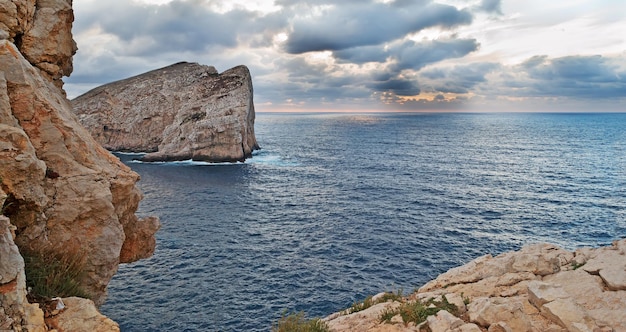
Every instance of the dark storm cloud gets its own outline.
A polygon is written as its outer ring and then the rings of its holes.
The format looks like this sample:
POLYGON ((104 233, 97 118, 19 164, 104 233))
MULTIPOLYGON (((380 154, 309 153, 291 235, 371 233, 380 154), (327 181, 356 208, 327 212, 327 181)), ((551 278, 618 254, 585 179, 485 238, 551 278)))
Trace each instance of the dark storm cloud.
POLYGON ((502 65, 495 63, 472 63, 474 64, 456 66, 449 68, 437 68, 424 70, 419 73, 420 77, 428 82, 430 92, 451 93, 464 94, 469 92, 475 88, 478 84, 487 82, 486 75, 499 69, 502 65))
POLYGON ((376 45, 395 40, 429 27, 436 27, 451 28, 472 23, 472 13, 452 6, 422 1, 410 2, 406 1, 390 3, 391 4, 373 3, 365 5, 348 2, 325 9, 320 17, 315 16, 299 17, 293 19, 288 41, 285 46, 286 51, 293 54, 327 50, 336 51, 361 46, 376 45))
POLYGON ((352 48, 333 52, 333 56, 339 60, 345 62, 362 64, 368 62, 376 62, 383 63, 389 61, 395 61, 394 70, 399 71, 405 69, 420 69, 427 65, 447 59, 462 57, 478 49, 479 45, 475 39, 449 39, 445 40, 436 40, 417 42, 411 40, 386 47, 382 46, 365 46, 352 48))
POLYGON ((368 86, 375 91, 384 92, 391 92, 399 96, 412 96, 419 95, 420 89, 417 84, 414 80, 400 79, 391 79, 384 82, 375 83, 368 86))
POLYGON ((505 82, 506 86, 511 88, 518 94, 525 96, 551 96, 598 99, 603 98, 624 98, 626 94, 626 56, 614 57, 605 57, 599 56, 570 56, 551 59, 544 56, 538 56, 532 58, 513 69, 521 71, 526 74, 525 78, 505 82))

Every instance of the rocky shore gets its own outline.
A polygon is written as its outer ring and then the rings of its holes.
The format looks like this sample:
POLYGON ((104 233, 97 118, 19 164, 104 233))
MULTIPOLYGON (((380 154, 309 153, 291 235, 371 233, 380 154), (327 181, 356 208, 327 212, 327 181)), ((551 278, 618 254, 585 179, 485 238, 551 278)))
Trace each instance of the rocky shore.
MULTIPOLYGON (((414 293, 400 300, 383 301, 361 311, 350 313, 350 310, 334 314, 324 319, 332 331, 395 331, 470 332, 476 331, 503 332, 531 331, 536 332, 617 332, 626 331, 626 239, 616 241, 610 246, 595 248, 581 248, 571 252, 550 244, 538 244, 526 246, 519 251, 506 253, 493 257, 489 255, 480 257, 463 266, 451 269, 426 284, 414 293), (418 324, 405 322, 398 308, 418 301, 433 308, 439 303, 451 304, 452 310, 441 310, 428 316, 424 322, 418 324), (386 322, 380 322, 383 314, 390 316, 386 322)), ((384 295, 380 294, 374 297, 374 303, 384 295)))

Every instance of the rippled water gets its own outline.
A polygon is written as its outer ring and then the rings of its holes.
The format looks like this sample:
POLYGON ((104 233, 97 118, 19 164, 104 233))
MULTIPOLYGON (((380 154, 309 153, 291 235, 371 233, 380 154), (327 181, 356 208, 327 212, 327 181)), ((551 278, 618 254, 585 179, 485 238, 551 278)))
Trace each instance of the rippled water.
POLYGON ((121 156, 142 178, 140 185, 146 196, 140 207, 140 214, 159 215, 164 226, 158 234, 157 250, 152 258, 122 267, 109 286, 109 298, 101 310, 119 323, 124 331, 268 331, 283 311, 304 311, 310 316, 325 316, 379 291, 403 289, 408 292, 450 268, 487 253, 498 254, 531 242, 548 241, 571 249, 582 245, 598 246, 626 236, 626 114, 275 114, 259 113, 255 128, 262 150, 244 164, 206 165, 190 162, 158 164, 133 163, 130 156, 121 156))

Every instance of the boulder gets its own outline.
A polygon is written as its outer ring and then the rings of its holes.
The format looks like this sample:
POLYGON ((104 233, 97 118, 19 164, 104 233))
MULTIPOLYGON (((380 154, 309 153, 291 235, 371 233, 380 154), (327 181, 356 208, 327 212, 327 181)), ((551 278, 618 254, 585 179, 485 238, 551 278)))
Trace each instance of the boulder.
POLYGON ((514 299, 494 297, 492 298, 479 298, 470 303, 468 307, 469 317, 470 321, 486 328, 493 324, 504 322, 513 330, 522 332, 531 330, 531 325, 529 316, 524 311, 523 304, 514 299))
POLYGON ((259 148, 254 133, 255 116, 251 75, 247 67, 239 66, 219 74, 214 67, 191 63, 183 62, 96 88, 72 100, 73 110, 81 122, 98 142, 108 149, 116 151, 150 152, 143 157, 143 161, 157 161, 194 160, 212 162, 225 162, 242 161, 251 156, 252 151, 259 148))

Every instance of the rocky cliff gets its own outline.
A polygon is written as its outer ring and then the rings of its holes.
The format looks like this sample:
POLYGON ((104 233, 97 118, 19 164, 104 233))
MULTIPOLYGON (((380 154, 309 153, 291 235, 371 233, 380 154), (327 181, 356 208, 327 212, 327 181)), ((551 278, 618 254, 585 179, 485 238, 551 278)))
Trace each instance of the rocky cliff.
POLYGON ((109 150, 137 152, 150 152, 142 158, 146 161, 169 161, 190 159, 209 162, 242 161, 258 148, 254 132, 255 115, 251 77, 248 69, 244 66, 236 67, 219 74, 214 67, 182 62, 170 66, 96 88, 72 100, 73 109, 80 121, 101 144, 109 150))
MULTIPOLYGON (((62 78, 72 72, 72 56, 77 49, 71 34, 73 14, 70 0, 0 0, 0 185, 7 198, 3 201, 2 212, 14 226, 15 243, 21 252, 39 253, 52 257, 68 253, 84 256, 85 264, 82 285, 98 304, 104 299, 107 284, 116 271, 119 263, 129 262, 151 255, 155 246, 154 234, 159 227, 159 221, 153 217, 139 219, 135 214, 141 195, 135 184, 140 177, 98 144, 78 122, 62 89, 62 78)), ((0 289, 14 282, 10 278, 0 280, 0 289)), ((4 253, 0 258, 2 265, 6 264, 4 253)))
POLYGON ((452 269, 426 284, 411 296, 395 301, 380 301, 366 310, 353 313, 338 313, 325 318, 332 331, 411 331, 456 332, 470 331, 508 332, 543 331, 558 332, 591 331, 595 332, 626 331, 626 239, 615 242, 610 246, 593 249, 583 248, 570 252, 556 246, 547 244, 528 245, 517 252, 504 253, 495 257, 488 255, 478 258, 463 266, 452 269), (417 308, 416 302, 424 303, 421 311, 426 319, 422 324, 405 323, 404 318, 409 316, 406 308, 417 308), (444 303, 447 310, 433 310, 438 303, 444 303), (389 320, 381 323, 381 316, 386 313, 389 320), (429 307, 432 311, 428 312, 423 309, 429 307))

